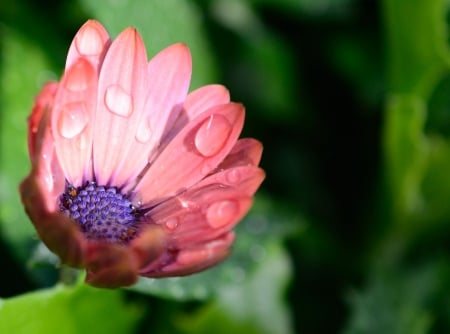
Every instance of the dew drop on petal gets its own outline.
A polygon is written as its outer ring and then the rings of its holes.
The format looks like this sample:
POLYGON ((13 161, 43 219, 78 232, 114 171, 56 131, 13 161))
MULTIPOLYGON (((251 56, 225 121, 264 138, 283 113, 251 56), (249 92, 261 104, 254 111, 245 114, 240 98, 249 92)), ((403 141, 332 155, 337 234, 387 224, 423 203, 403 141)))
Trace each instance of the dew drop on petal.
POLYGON ((237 169, 230 169, 226 174, 226 180, 231 184, 238 184, 241 179, 241 174, 239 170, 237 169))
POLYGON ((85 135, 82 135, 77 138, 76 146, 77 144, 78 149, 82 150, 86 149, 87 145, 87 140, 85 135))
POLYGON ((83 102, 76 102, 72 103, 69 103, 63 106, 59 116, 58 123, 58 129, 61 135, 62 136, 68 139, 70 139, 78 135, 84 130, 88 123, 89 119, 85 106, 83 102))
POLYGON ((176 218, 170 218, 166 221, 165 226, 166 226, 168 230, 172 231, 176 229, 178 225, 178 219, 176 218))
POLYGON ((221 115, 212 115, 207 119, 206 119, 197 131, 195 138, 195 146, 199 153, 205 157, 209 157, 213 156, 219 152, 225 144, 231 132, 232 127, 226 117, 221 115))
POLYGON ((135 137, 139 142, 144 143, 148 142, 150 140, 152 133, 152 131, 148 123, 149 122, 143 121, 145 122, 141 122, 136 133, 135 137))
POLYGON ((102 37, 100 33, 96 28, 92 27, 87 27, 81 35, 76 35, 75 40, 75 44, 78 51, 81 55, 91 56, 99 55, 103 50, 104 43, 102 37))
POLYGON ((238 203, 234 201, 230 200, 222 200, 224 201, 219 201, 212 204, 209 207, 206 214, 207 221, 212 228, 220 228, 230 223, 235 217, 239 210, 238 203))
POLYGON ((132 97, 122 88, 118 85, 111 85, 106 89, 105 96, 105 104, 109 111, 115 114, 123 117, 127 117, 131 114, 133 110, 132 101, 132 97))

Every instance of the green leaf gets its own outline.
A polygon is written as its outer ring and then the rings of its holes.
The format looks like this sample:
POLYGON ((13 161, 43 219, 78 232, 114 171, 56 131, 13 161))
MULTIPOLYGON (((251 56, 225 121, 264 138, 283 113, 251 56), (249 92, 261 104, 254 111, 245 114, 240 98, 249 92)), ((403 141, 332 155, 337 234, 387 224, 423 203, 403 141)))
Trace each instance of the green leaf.
POLYGON ((290 263, 286 254, 279 243, 274 242, 267 248, 268 254, 255 271, 242 279, 240 283, 233 286, 226 286, 221 288, 215 300, 195 314, 191 314, 180 317, 178 322, 181 333, 213 333, 217 334, 234 333, 263 334, 287 334, 292 332, 291 320, 283 298, 285 288, 291 274, 290 263))
POLYGON ((113 0, 99 1, 81 0, 82 6, 103 24, 111 35, 115 36, 128 26, 136 27, 144 39, 149 57, 171 44, 178 42, 185 42, 191 50, 193 58, 193 72, 191 88, 195 88, 212 82, 216 76, 215 65, 208 45, 205 36, 200 12, 193 2, 184 0, 127 0, 119 1, 113 0))
POLYGON ((94 333, 98 334, 131 333, 142 313, 142 309, 133 304, 125 303, 121 291, 102 290, 80 285, 73 287, 67 287, 60 285, 51 289, 38 291, 9 299, 0 300, 0 333, 32 334, 65 334, 94 333))
POLYGON ((443 0, 417 0, 413 2, 401 0, 384 0, 384 10, 388 41, 388 66, 390 78, 391 91, 397 93, 416 94, 422 97, 428 96, 439 78, 447 72, 450 61, 450 55, 447 43, 446 10, 447 3, 443 0))
POLYGON ((396 222, 405 222, 420 209, 422 200, 421 187, 428 160, 426 140, 424 133, 425 121, 427 114, 427 100, 438 82, 449 70, 450 58, 447 42, 445 12, 445 2, 441 0, 432 1, 424 0, 418 0, 413 3, 401 0, 384 0, 384 8, 388 45, 388 67, 390 90, 387 101, 384 134, 384 145, 388 194, 392 205, 391 212, 391 219, 396 222))
MULTIPOLYGON (((430 333, 435 323, 439 322, 441 326, 448 326, 448 313, 439 314, 440 310, 444 310, 444 306, 448 303, 449 289, 447 284, 450 272, 448 261, 444 259, 443 261, 436 261, 409 269, 396 267, 390 272, 379 273, 373 277, 371 282, 365 291, 351 293, 350 300, 353 312, 345 334, 356 334, 360 333, 371 334, 380 333, 401 334, 405 333, 412 334, 430 333)), ((443 333, 448 331, 444 330, 435 332, 443 333)))

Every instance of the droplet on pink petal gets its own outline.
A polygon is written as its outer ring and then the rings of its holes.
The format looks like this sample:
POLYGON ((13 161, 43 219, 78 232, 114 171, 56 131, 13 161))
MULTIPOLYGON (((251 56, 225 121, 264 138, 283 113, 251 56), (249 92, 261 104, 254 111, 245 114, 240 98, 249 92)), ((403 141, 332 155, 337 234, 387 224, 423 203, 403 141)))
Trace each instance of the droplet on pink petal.
POLYGON ((226 174, 226 180, 231 184, 238 184, 241 179, 241 172, 237 169, 230 169, 226 174))
POLYGON ((199 153, 205 157, 209 157, 213 156, 219 152, 225 144, 231 132, 232 128, 229 122, 225 116, 219 115, 212 115, 207 119, 206 119, 197 131, 195 138, 195 146, 199 153))
POLYGON ((166 226, 168 230, 172 231, 176 229, 178 225, 178 219, 175 217, 171 218, 170 218, 166 221, 165 226, 166 226))
POLYGON ((236 201, 228 200, 222 200, 224 201, 219 201, 212 204, 209 207, 206 214, 207 221, 212 228, 220 228, 228 224, 235 218, 237 213, 238 213, 239 209, 238 203, 236 201))
POLYGON ((77 50, 81 55, 88 56, 92 56, 99 55, 103 50, 104 45, 104 41, 101 34, 95 27, 91 25, 86 27, 81 33, 75 36, 75 43, 77 50))
POLYGON ((123 88, 118 85, 111 85, 106 89, 105 96, 105 104, 108 110, 115 114, 123 117, 127 117, 131 115, 133 108, 132 98, 123 88))
POLYGON ((150 140, 152 133, 152 131, 149 124, 147 120, 144 120, 146 121, 140 123, 137 130, 135 137, 139 142, 144 143, 148 142, 150 140))
POLYGON ((82 101, 77 102, 69 103, 63 106, 59 116, 58 123, 58 129, 61 135, 62 136, 68 139, 70 139, 80 134, 84 130, 88 123, 89 119, 86 109, 85 105, 82 101))

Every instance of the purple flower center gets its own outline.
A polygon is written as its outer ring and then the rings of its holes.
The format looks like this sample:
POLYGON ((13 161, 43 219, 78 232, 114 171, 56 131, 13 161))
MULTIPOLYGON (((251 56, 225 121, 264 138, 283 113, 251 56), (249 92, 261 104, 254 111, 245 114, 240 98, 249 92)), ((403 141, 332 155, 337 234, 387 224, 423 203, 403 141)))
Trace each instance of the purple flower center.
POLYGON ((76 188, 67 183, 65 192, 60 197, 60 209, 70 218, 77 222, 88 239, 93 239, 116 243, 125 243, 132 239, 137 235, 138 229, 138 220, 140 213, 133 205, 126 195, 122 195, 116 187, 99 186, 94 182, 87 182, 86 185, 76 188))

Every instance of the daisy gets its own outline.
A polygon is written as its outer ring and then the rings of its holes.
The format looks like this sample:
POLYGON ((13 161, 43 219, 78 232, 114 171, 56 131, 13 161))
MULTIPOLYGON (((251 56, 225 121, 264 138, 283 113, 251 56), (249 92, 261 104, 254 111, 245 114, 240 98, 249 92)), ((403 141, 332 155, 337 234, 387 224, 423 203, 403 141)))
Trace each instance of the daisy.
POLYGON ((149 61, 140 35, 134 28, 126 28, 113 42, 100 22, 90 20, 83 25, 75 36, 69 50, 64 73, 60 82, 46 84, 36 99, 29 121, 28 144, 32 170, 20 187, 22 202, 42 241, 67 265, 87 269, 86 282, 97 287, 118 287, 134 284, 139 276, 152 277, 183 276, 204 270, 222 261, 229 255, 234 236, 232 229, 251 207, 254 194, 264 178, 264 171, 258 167, 263 146, 253 138, 238 139, 244 123, 244 106, 231 102, 228 90, 220 85, 207 85, 188 94, 192 67, 190 51, 186 45, 180 43, 167 47, 149 61))

